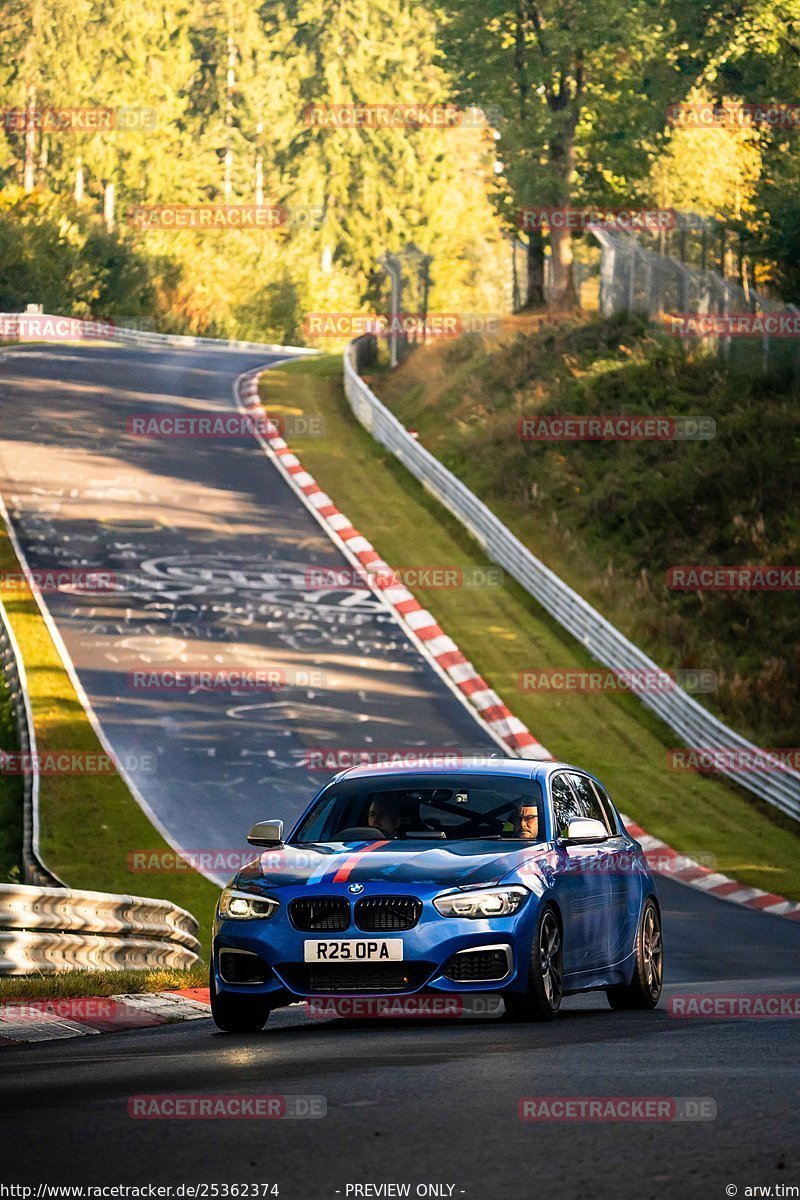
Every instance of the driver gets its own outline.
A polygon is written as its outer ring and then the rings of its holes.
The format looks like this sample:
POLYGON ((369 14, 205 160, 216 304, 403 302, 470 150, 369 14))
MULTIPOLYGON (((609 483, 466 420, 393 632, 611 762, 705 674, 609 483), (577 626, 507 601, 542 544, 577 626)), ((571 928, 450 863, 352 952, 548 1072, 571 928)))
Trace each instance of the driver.
POLYGON ((389 838, 395 838, 399 837, 401 829, 410 826, 410 814, 395 793, 390 792, 374 796, 369 806, 367 820, 369 827, 374 828, 389 838))
POLYGON ((539 834, 538 807, 527 798, 521 798, 518 802, 513 818, 514 832, 514 837, 523 840, 538 840, 539 834))

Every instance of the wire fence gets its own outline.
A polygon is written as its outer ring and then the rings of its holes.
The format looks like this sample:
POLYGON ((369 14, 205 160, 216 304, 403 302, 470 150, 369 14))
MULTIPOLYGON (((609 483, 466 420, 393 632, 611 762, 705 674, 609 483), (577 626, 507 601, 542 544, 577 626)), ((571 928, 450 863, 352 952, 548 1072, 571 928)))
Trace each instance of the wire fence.
MULTIPOLYGON (((634 235, 617 228, 586 224, 585 235, 574 238, 573 284, 579 308, 609 316, 621 312, 641 313, 675 336, 697 341, 729 367, 745 373, 800 383, 800 308, 768 294, 754 285, 755 267, 745 235, 698 214, 673 212, 674 227, 650 234, 642 230, 634 235)), ((511 245, 512 309, 518 311, 527 290, 527 246, 517 238, 511 245)), ((552 263, 548 254, 544 262, 544 295, 549 303, 554 299, 552 263)))
MULTIPOLYGON (((740 282, 702 265, 706 255, 701 250, 701 265, 693 265, 688 255, 690 238, 680 239, 685 254, 681 257, 651 248, 635 237, 617 230, 597 229, 591 231, 601 246, 599 309, 605 317, 621 311, 638 312, 662 323, 667 331, 686 338, 700 338, 732 368, 773 377, 800 379, 800 308, 762 294, 751 285, 740 260, 740 282)), ((723 266, 728 252, 723 247, 721 257, 723 266)), ((682 233, 694 232, 694 225, 682 233)))

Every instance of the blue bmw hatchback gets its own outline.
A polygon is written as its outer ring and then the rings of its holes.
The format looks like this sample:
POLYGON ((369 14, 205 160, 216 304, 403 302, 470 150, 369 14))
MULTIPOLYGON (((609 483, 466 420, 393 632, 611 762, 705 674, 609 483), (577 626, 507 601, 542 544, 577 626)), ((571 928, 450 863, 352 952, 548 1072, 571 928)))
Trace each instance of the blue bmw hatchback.
POLYGON ((662 992, 663 958, 660 910, 654 883, 640 845, 629 836, 604 787, 588 773, 566 764, 497 759, 452 767, 358 767, 339 774, 322 788, 285 841, 281 821, 262 821, 252 829, 247 841, 263 850, 223 891, 215 919, 210 983, 213 1020, 226 1032, 262 1029, 273 1009, 301 1000, 320 997, 500 993, 510 1020, 553 1020, 565 995, 602 988, 613 1008, 654 1008, 662 992))

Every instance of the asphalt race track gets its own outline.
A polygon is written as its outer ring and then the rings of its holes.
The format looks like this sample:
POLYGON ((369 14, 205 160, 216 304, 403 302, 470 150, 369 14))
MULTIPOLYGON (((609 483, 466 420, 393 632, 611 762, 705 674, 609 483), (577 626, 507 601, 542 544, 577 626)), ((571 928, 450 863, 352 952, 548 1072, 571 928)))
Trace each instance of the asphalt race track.
POLYGON ((796 1020, 677 1019, 667 1011, 668 997, 725 992, 798 994, 799 925, 705 897, 671 881, 662 883, 669 987, 661 1007, 653 1013, 612 1013, 602 996, 568 999, 558 1020, 550 1026, 514 1026, 488 1020, 364 1022, 310 1019, 299 1006, 278 1012, 259 1036, 218 1034, 209 1019, 155 1030, 88 1037, 1 1050, 4 1178, 9 1182, 112 1183, 278 1183, 283 1200, 345 1197, 347 1184, 419 1184, 454 1184, 452 1195, 484 1200, 526 1197, 724 1198, 726 1186, 799 1184, 797 1103, 800 1066, 796 1020), (531 1123, 517 1119, 518 1102, 523 1097, 712 1097, 717 1119, 690 1123, 531 1123), (165 1093, 323 1096, 328 1115, 316 1120, 145 1120, 128 1117, 128 1098, 165 1093))
MULTIPOLYGON (((525 1027, 487 1020, 356 1022, 311 1020, 300 1006, 278 1013, 262 1035, 217 1034, 210 1021, 6 1049, 0 1053, 4 1175, 5 1181, 104 1184, 276 1183, 284 1200, 391 1195, 347 1190, 349 1185, 410 1184, 410 1193, 492 1200, 564 1197, 725 1197, 727 1186, 800 1186, 797 1020, 677 1019, 668 1001, 691 994, 765 993, 797 996, 800 986, 800 924, 744 909, 662 880, 668 987, 655 1013, 611 1013, 602 995, 568 1000, 554 1025, 525 1027), (316 1120, 137 1120, 127 1115, 130 1097, 165 1093, 323 1096, 328 1115, 316 1120), (521 1097, 622 1097, 710 1099, 715 1119, 677 1122, 523 1122, 516 1115, 521 1097), (440 1192, 417 1192, 417 1185, 439 1185, 440 1192)), ((306 568, 343 562, 252 442, 148 441, 125 434, 131 412, 228 407, 234 375, 259 363, 255 356, 203 351, 156 354, 108 347, 19 353, 3 363, 4 442, 0 443, 0 486, 32 566, 95 566, 114 570, 123 588, 108 597, 50 596, 49 604, 115 751, 125 755, 155 750, 159 769, 135 778, 161 823, 186 847, 238 845, 251 818, 295 813, 318 779, 299 764, 310 746, 423 745, 489 749, 493 744, 366 592, 310 600, 302 584, 306 568), (126 684, 129 671, 203 653, 232 666, 253 663, 327 672, 328 689, 296 688, 266 696, 138 694, 126 684)))
POLYGON ((503 753, 407 638, 394 617, 367 588, 314 588, 314 569, 347 569, 347 562, 281 478, 253 437, 153 439, 128 432, 130 419, 154 414, 195 415, 235 412, 231 386, 238 375, 265 363, 265 356, 211 350, 156 352, 103 346, 35 349, 6 355, 0 374, 4 415, 0 455, 0 490, 31 568, 112 571, 116 590, 94 594, 60 591, 45 597, 111 745, 172 842, 192 851, 243 847, 249 825, 264 817, 296 818, 327 775, 304 767, 308 754, 321 749, 451 748, 503 753), (141 690, 131 681, 132 672, 164 672, 174 668, 229 671, 245 667, 281 672, 286 686, 267 692, 141 690))

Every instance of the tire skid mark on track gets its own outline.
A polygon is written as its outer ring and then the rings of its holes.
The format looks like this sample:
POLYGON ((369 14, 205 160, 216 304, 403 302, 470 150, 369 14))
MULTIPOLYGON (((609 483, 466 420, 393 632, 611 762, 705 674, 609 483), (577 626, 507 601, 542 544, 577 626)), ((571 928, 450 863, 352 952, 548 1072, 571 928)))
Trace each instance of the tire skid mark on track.
MULTIPOLYGON (((372 574, 365 582, 396 616, 406 632, 479 722, 505 750, 517 757, 536 760, 549 760, 553 757, 510 710, 441 628, 432 614, 423 607, 406 587, 391 585, 392 569, 306 470, 272 423, 267 420, 265 436, 254 434, 277 468, 350 562, 372 574)), ((259 410, 258 383, 262 370, 258 369, 239 376, 234 389, 236 400, 245 411, 259 410)))

